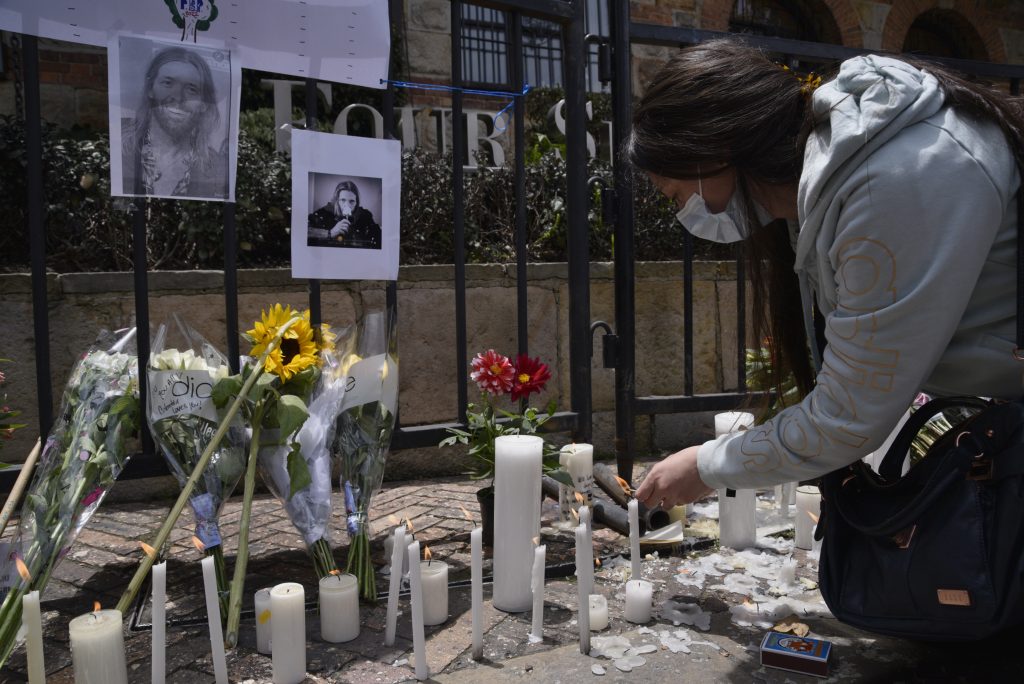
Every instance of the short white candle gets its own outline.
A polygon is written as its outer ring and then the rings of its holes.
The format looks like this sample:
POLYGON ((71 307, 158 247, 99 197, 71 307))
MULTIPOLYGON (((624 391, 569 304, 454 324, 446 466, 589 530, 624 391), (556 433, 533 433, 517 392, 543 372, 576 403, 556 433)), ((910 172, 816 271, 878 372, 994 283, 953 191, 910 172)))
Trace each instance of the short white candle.
POLYGON ((589 610, 589 629, 592 631, 600 631, 607 628, 609 622, 607 600, 603 595, 595 594, 590 594, 588 602, 589 610))
POLYGON ((306 650, 305 597, 304 588, 301 584, 290 582, 276 585, 270 591, 272 620, 271 639, 272 663, 272 679, 274 684, 297 684, 306 678, 306 650))
POLYGON ((506 612, 522 612, 530 609, 532 601, 530 582, 532 540, 539 536, 541 496, 541 470, 543 441, 540 437, 529 435, 508 435, 495 438, 495 493, 494 536, 495 540, 493 570, 494 577, 492 602, 495 607, 506 612))
POLYGON ((535 548, 531 585, 533 594, 532 625, 530 636, 530 642, 543 642, 544 593, 546 545, 540 545, 535 548))
POLYGON ((754 415, 747 412, 732 411, 715 414, 715 434, 716 438, 731 433, 747 429, 754 426, 755 419, 754 415))
POLYGON ((585 568, 588 561, 585 549, 589 543, 586 525, 581 524, 575 528, 576 550, 575 556, 577 571, 578 599, 578 619, 580 647, 581 654, 588 655, 590 651, 589 589, 585 582, 585 568))
POLYGON ((408 548, 408 555, 410 567, 410 597, 415 669, 415 675, 418 680, 423 680, 429 677, 429 669, 426 658, 425 643, 423 592, 420 571, 421 566, 419 562, 420 546, 419 541, 413 541, 408 548))
POLYGON ((816 520, 820 515, 820 504, 821 500, 820 493, 817 487, 809 486, 801 486, 796 489, 796 504, 795 537, 794 546, 799 549, 810 550, 813 545, 813 536, 816 520))
POLYGON ((631 580, 626 583, 626 594, 625 617, 627 621, 638 624, 644 624, 650 621, 652 610, 653 586, 651 582, 643 580, 631 580))
POLYGON ((628 503, 629 540, 630 544, 631 570, 631 575, 632 579, 640 579, 642 576, 642 569, 639 536, 640 538, 640 530, 638 512, 638 501, 634 497, 628 503))
POLYGON ((472 622, 472 657, 477 660, 481 659, 483 655, 483 635, 482 612, 483 593, 482 580, 483 575, 482 554, 482 528, 476 528, 471 531, 471 600, 472 622))
POLYGON ((395 641, 399 595, 401 586, 402 571, 406 555, 405 532, 404 527, 400 526, 395 528, 392 536, 388 538, 391 543, 391 553, 390 558, 391 572, 389 578, 389 589, 386 616, 385 645, 392 646, 395 641))
POLYGON ((213 556, 206 556, 201 561, 203 576, 213 665, 217 684, 228 684, 228 679, 221 621, 215 568, 213 556))
POLYGON ((127 684, 128 680, 122 626, 122 612, 108 609, 96 611, 79 616, 70 621, 69 630, 72 658, 76 684, 127 684))
POLYGON ((166 653, 166 561, 152 565, 151 574, 152 585, 151 654, 151 678, 152 684, 164 684, 166 671, 165 661, 166 653))
POLYGON ((423 593, 423 616, 425 625, 432 626, 444 623, 448 618, 448 581, 449 571, 446 563, 436 560, 425 561, 420 562, 420 577, 423 593))
POLYGON ((584 498, 583 503, 590 506, 594 481, 593 470, 593 445, 581 443, 574 443, 563 446, 560 452, 566 454, 566 460, 565 467, 572 478, 575 491, 580 493, 584 498))
POLYGON ((350 641, 358 637, 360 630, 360 616, 357 578, 353 574, 344 573, 336 575, 329 575, 319 580, 319 600, 321 635, 324 641, 332 643, 340 643, 350 641))
POLYGON ((26 635, 26 649, 28 676, 29 684, 46 684, 43 650, 42 629, 39 591, 33 590, 22 596, 22 622, 26 635))
POLYGON ((790 586, 796 583, 796 574, 797 562, 793 559, 784 561, 780 567, 779 580, 779 585, 783 587, 790 586))
POLYGON ((736 490, 734 496, 728 496, 726 489, 718 490, 720 537, 720 545, 737 550, 753 547, 756 543, 756 494, 754 490, 736 490))
POLYGON ((270 588, 263 588, 256 592, 254 598, 254 604, 256 628, 256 649, 259 654, 271 655, 271 642, 272 620, 270 588))

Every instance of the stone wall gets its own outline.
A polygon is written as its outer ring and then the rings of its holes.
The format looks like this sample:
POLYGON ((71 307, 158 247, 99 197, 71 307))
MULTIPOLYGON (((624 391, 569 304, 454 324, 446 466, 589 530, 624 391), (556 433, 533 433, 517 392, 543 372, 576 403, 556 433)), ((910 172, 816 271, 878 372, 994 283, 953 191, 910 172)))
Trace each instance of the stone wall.
MULTIPOLYGON (((400 413, 403 425, 453 421, 457 414, 453 266, 402 267, 399 282, 400 413)), ((114 329, 132 325, 134 308, 131 273, 84 273, 47 276, 52 379, 57 402, 72 364, 85 351, 101 328, 114 329)), ((637 264, 636 291, 637 365, 637 394, 680 394, 683 390, 683 335, 682 264, 675 262, 637 264)), ((700 394, 735 388, 736 329, 735 272, 733 263, 709 262, 694 265, 695 390, 700 394)), ((18 462, 28 454, 37 431, 33 318, 29 275, 0 275, 0 295, 5 303, 5 314, 0 321, 0 356, 15 360, 4 366, 8 401, 29 425, 3 444, 0 460, 18 462)), ((528 266, 529 351, 550 365, 553 377, 548 390, 533 402, 539 407, 554 398, 561 411, 570 409, 567 268, 563 262, 528 266)), ((516 344, 516 303, 514 266, 472 265, 467 267, 467 353, 471 355, 490 348, 512 355, 516 344)), ((176 311, 220 349, 226 350, 222 272, 193 271, 189 272, 154 272, 149 275, 151 323, 156 326, 176 311)), ((239 326, 244 332, 265 306, 277 301, 301 308, 309 305, 304 281, 293 281, 287 269, 240 271, 239 326)), ((365 311, 383 306, 385 289, 380 282, 323 283, 322 291, 323 320, 338 326, 349 324, 365 311)), ((643 453, 683 447, 705 437, 706 416, 638 417, 638 446, 643 453)), ((603 368, 599 335, 591 362, 595 445, 599 453, 614 454, 614 372, 603 368)), ((464 466, 459 451, 429 448, 395 453, 387 477, 461 472, 464 466)), ((591 267, 591 320, 614 322, 612 264, 599 262, 591 267)))

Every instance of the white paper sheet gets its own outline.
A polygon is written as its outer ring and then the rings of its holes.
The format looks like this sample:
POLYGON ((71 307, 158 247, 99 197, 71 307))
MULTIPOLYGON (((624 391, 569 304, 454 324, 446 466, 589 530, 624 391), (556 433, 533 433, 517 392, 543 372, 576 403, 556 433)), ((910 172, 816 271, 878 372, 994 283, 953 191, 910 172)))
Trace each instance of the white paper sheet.
POLYGON ((293 277, 344 280, 396 280, 398 275, 401 183, 401 141, 386 140, 295 130, 292 134, 292 197, 291 252, 293 277), (333 208, 338 191, 343 186, 355 188, 362 216, 357 220, 365 225, 368 220, 379 226, 379 242, 368 240, 369 230, 357 232, 354 226, 351 232, 323 235, 324 230, 341 231, 342 215, 325 219, 333 208))
POLYGON ((5 0, 0 5, 0 29, 61 40, 105 47, 116 33, 132 33, 165 40, 182 41, 184 35, 190 43, 230 49, 246 68, 382 89, 381 79, 387 78, 390 41, 388 3, 381 0, 197 0, 5 0), (199 16, 182 18, 190 6, 199 16), (213 15, 211 19, 199 20, 201 15, 213 15))

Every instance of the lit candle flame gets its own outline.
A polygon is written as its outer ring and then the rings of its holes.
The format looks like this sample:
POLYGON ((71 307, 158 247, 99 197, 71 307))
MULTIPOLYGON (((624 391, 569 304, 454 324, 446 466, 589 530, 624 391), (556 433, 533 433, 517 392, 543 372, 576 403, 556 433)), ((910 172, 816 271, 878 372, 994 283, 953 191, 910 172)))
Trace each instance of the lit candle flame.
POLYGON ((540 539, 538 535, 537 537, 532 538, 532 542, 534 546, 538 546, 539 544, 540 539))
POLYGON ((94 601, 93 612, 96 613, 100 612, 101 608, 101 605, 99 601, 94 601))
POLYGON ((615 476, 616 481, 626 494, 631 494, 633 490, 632 489, 629 483, 619 476, 615 476))
POLYGON ((193 535, 192 541, 197 550, 201 553, 205 551, 205 546, 199 538, 193 535))
POLYGON ((460 504, 460 508, 468 521, 473 522, 473 520, 472 516, 466 508, 460 504))
POLYGON ((424 546, 423 557, 427 561, 429 565, 432 560, 432 554, 428 546, 424 546))
POLYGON ((585 497, 579 492, 575 492, 574 494, 575 498, 578 503, 585 503, 585 497))
POLYGON ((394 515, 395 514, 390 514, 388 517, 388 521, 392 523, 393 526, 397 526, 401 524, 401 520, 394 515))
POLYGON ((19 574, 25 582, 31 581, 32 578, 27 566, 20 557, 15 556, 15 563, 19 574))
POLYGON ((411 535, 415 535, 415 531, 412 523, 410 519, 406 518, 406 525, 408 530, 411 535))
POLYGON ((338 576, 342 573, 337 569, 333 569, 329 571, 329 574, 334 576, 338 576))
POLYGON ((819 520, 819 516, 815 515, 814 513, 810 511, 806 511, 807 514, 810 519, 816 524, 817 524, 819 520))
POLYGON ((139 545, 143 552, 149 557, 155 560, 157 556, 157 554, 154 548, 144 542, 138 541, 139 545))
POLYGON ((602 564, 600 558, 595 558, 595 566, 597 567, 601 567, 602 564))
POLYGON ((578 521, 579 521, 580 517, 578 513, 575 509, 570 509, 570 511, 574 518, 578 521))

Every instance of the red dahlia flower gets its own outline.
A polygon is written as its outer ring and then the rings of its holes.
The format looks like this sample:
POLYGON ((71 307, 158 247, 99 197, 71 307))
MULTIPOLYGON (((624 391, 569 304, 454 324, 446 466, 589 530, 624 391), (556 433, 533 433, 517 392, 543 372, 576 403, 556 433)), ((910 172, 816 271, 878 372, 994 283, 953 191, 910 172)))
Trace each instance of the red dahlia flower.
POLYGON ((517 359, 514 374, 514 384, 511 390, 511 399, 515 401, 528 397, 532 392, 540 393, 551 376, 547 365, 543 363, 537 358, 531 358, 524 354, 520 354, 517 359))
POLYGON ((509 358, 491 349, 484 353, 478 355, 472 360, 471 365, 472 370, 471 375, 472 380, 476 382, 481 391, 496 395, 506 394, 513 389, 515 370, 510 362, 509 358))

